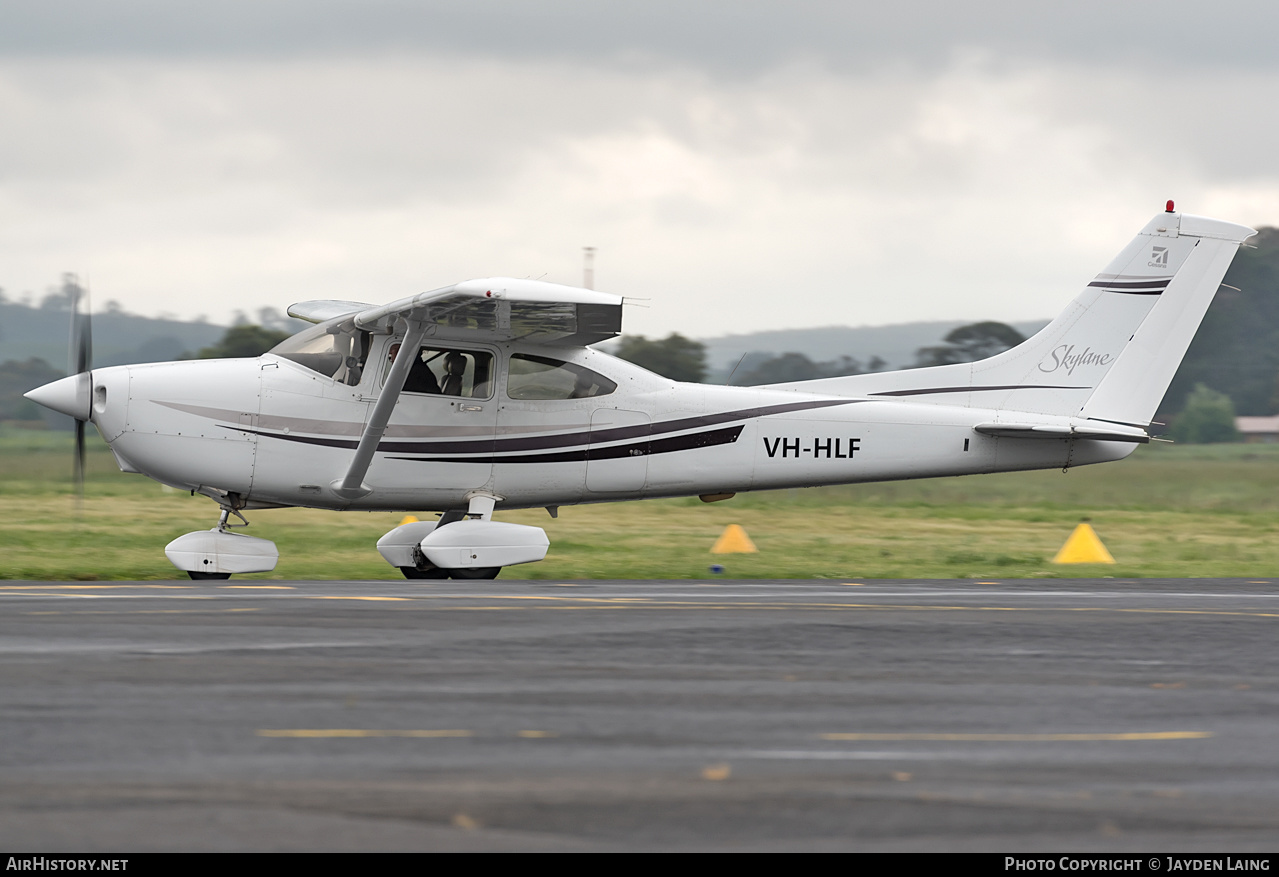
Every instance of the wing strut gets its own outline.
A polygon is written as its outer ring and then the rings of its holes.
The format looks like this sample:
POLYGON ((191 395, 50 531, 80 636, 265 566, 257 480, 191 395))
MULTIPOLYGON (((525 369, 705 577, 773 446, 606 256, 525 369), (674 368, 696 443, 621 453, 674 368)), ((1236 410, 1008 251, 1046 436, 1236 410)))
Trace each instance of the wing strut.
POLYGON ((335 481, 332 485, 333 491, 345 499, 357 499, 371 493, 371 489, 363 484, 363 479, 386 429, 390 417, 404 386, 416 352, 419 348, 428 324, 422 320, 409 319, 407 333, 371 413, 348 471, 340 483, 335 481))

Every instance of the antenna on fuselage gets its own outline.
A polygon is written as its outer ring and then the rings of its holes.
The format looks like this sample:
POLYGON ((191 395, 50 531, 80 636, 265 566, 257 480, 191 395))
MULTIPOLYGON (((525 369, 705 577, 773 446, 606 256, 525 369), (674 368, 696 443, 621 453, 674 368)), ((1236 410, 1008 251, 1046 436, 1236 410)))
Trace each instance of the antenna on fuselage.
POLYGON ((583 288, 594 290, 594 256, 597 248, 591 246, 587 246, 583 248, 584 261, 583 276, 583 288))

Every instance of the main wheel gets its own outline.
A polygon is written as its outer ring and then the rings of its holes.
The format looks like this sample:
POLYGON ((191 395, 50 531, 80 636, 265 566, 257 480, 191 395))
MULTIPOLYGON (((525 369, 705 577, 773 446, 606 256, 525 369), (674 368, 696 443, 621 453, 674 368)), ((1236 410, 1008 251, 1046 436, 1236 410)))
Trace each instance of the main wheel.
POLYGON ((448 570, 452 579, 464 579, 473 580, 496 579, 501 571, 501 567, 492 567, 488 568, 459 568, 448 570))
POLYGON ((231 577, 231 573, 217 573, 193 571, 188 571, 189 578, 196 581, 207 580, 226 580, 231 577))
POLYGON ((449 578, 449 571, 436 567, 426 570, 421 570, 416 567, 407 566, 399 568, 406 578, 415 580, 426 579, 445 579, 449 578))

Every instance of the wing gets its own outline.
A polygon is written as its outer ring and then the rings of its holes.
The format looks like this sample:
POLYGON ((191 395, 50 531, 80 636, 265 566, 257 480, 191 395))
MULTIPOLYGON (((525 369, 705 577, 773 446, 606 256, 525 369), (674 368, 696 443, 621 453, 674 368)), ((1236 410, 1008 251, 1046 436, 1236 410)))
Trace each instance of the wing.
POLYGON ((622 297, 589 290, 536 281, 505 278, 489 278, 468 281, 406 298, 378 307, 367 307, 355 314, 355 325, 364 330, 384 329, 401 317, 426 324, 426 337, 449 340, 520 341, 561 345, 587 345, 617 336, 621 330, 622 297))

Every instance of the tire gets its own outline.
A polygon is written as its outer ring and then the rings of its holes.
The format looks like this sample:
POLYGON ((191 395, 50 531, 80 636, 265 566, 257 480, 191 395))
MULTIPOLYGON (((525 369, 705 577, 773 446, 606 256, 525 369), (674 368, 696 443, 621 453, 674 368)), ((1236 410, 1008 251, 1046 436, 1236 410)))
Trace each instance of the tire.
POLYGON ((460 568, 448 570, 451 577, 456 580, 491 580, 497 578, 502 568, 500 567, 490 567, 488 568, 460 568))
POLYGON ((214 573, 194 571, 188 571, 188 575, 190 579, 198 581, 209 580, 227 580, 231 577, 231 573, 214 573))
POLYGON ((449 578, 448 571, 436 567, 426 570, 421 570, 415 567, 407 566, 399 568, 405 577, 412 580, 435 579, 445 579, 449 578))

